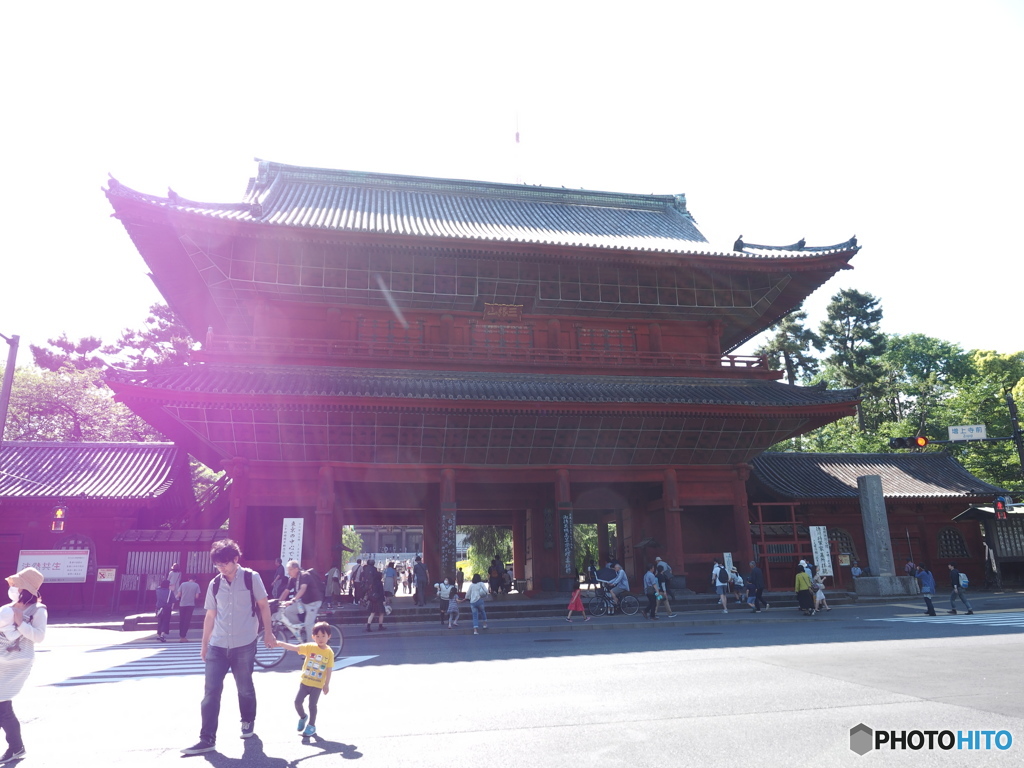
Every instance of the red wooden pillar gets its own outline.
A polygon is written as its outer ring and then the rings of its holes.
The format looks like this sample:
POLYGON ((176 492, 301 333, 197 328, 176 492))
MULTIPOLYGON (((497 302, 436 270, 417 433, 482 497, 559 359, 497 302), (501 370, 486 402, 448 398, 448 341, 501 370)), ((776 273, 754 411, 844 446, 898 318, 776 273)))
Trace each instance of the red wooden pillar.
POLYGON ((746 483, 750 474, 750 465, 739 465, 736 469, 737 475, 734 486, 733 516, 737 549, 733 556, 734 565, 739 568, 742 573, 753 558, 753 549, 750 528, 750 516, 746 491, 746 483))
POLYGON ((333 467, 324 465, 319 468, 318 481, 317 504, 314 516, 314 529, 315 535, 313 565, 321 575, 326 574, 334 566, 340 566, 341 562, 335 562, 334 553, 334 546, 340 543, 335 534, 334 523, 335 489, 333 467))
POLYGON ((682 537, 681 518, 681 512, 678 495, 678 479, 675 469, 667 469, 664 474, 663 487, 665 540, 664 557, 677 573, 681 575, 685 573, 684 552, 682 537))
POLYGON ((517 582, 525 582, 526 576, 526 540, 526 511, 513 511, 513 523, 512 527, 513 541, 513 573, 517 582))
POLYGON ((231 479, 229 494, 229 507, 228 536, 238 543, 244 554, 246 546, 247 513, 249 490, 249 462, 246 458, 237 457, 230 460, 224 461, 222 465, 231 479))
POLYGON ((454 580, 456 569, 456 518, 455 469, 446 468, 441 470, 440 489, 440 511, 438 523, 438 548, 439 566, 438 577, 439 581, 446 577, 454 580))

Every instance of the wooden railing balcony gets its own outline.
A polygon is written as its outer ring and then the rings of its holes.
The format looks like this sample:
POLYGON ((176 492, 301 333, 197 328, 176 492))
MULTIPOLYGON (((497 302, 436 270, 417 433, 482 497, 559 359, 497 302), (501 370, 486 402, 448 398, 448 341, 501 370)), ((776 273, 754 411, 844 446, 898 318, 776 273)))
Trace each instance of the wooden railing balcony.
POLYGON ((656 372, 666 376, 676 372, 717 374, 743 372, 763 378, 778 378, 782 374, 771 369, 765 356, 733 355, 717 355, 701 353, 657 352, 599 349, 543 349, 508 346, 437 345, 369 340, 344 341, 224 336, 209 334, 200 357, 243 357, 250 361, 298 362, 314 360, 328 364, 360 365, 369 367, 416 363, 432 369, 467 366, 503 368, 510 367, 545 369, 558 368, 613 369, 618 376, 632 370, 649 375, 656 372))

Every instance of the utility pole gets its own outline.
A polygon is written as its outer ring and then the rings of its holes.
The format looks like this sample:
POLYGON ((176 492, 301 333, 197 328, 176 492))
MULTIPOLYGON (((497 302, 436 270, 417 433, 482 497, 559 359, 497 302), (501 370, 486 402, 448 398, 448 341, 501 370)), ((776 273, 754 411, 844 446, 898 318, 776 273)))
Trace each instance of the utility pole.
POLYGON ((1024 438, 1022 435, 1017 408, 1012 393, 1012 389, 1007 388, 1004 394, 1008 406, 1011 422, 1012 432, 1011 436, 1015 444, 1020 463, 1021 474, 1024 476, 1024 438))
POLYGON ((0 334, 0 338, 4 339, 10 347, 2 384, 0 391, 0 445, 2 447, 8 409, 13 383, 13 379, 20 337, 16 335, 10 337, 0 334))

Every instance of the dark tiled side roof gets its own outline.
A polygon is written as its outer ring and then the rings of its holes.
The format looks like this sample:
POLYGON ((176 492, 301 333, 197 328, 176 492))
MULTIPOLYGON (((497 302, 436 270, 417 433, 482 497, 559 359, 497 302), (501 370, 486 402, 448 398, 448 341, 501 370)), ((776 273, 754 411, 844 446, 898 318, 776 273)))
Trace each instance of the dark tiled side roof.
POLYGON ((678 404, 795 407, 850 403, 858 398, 857 391, 794 387, 773 381, 631 376, 589 376, 512 373, 444 372, 202 364, 150 373, 108 373, 108 380, 168 391, 267 396, 395 398, 451 401, 542 402, 644 404, 678 404))
POLYGON ((885 497, 935 497, 992 496, 1003 491, 972 475, 948 454, 937 452, 914 454, 839 454, 770 452, 762 454, 752 461, 754 477, 766 488, 784 498, 801 499, 837 499, 858 497, 857 477, 867 475, 880 475, 883 491, 885 497))
POLYGON ((173 443, 86 443, 4 442, 0 450, 0 498, 36 498, 40 497, 126 499, 159 497, 172 486, 175 463, 183 460, 173 443))

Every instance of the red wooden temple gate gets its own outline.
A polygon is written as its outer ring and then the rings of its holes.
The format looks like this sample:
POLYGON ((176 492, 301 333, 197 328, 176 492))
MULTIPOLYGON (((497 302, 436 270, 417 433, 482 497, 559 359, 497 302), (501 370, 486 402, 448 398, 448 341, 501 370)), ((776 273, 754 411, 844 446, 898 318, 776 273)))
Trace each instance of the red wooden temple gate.
POLYGON ((328 170, 261 162, 242 202, 222 204, 140 194, 111 179, 107 196, 169 304, 203 346, 190 366, 112 376, 109 383, 130 407, 212 467, 225 466, 232 477, 230 527, 255 566, 268 568, 278 548, 282 518, 304 516, 306 560, 325 570, 338 562, 341 524, 424 525, 424 557, 434 575, 453 570, 455 524, 511 525, 517 575, 533 588, 552 588, 571 574, 573 523, 617 523, 619 558, 635 580, 644 561, 660 553, 681 572, 726 549, 747 560, 753 554, 746 488, 750 460, 769 446, 855 412, 856 393, 787 386, 762 358, 731 355, 733 349, 786 314, 848 262, 859 250, 855 240, 828 247, 711 246, 696 228, 683 196, 635 195, 328 170))

